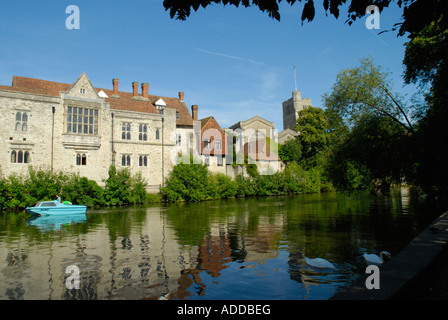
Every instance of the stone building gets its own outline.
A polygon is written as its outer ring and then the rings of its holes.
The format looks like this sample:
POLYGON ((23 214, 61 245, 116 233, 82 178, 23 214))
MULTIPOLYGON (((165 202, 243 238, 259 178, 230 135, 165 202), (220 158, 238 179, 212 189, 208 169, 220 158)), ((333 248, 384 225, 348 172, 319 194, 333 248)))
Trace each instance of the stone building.
POLYGON ((229 127, 229 129, 234 131, 235 134, 241 136, 240 145, 241 149, 244 144, 248 142, 253 142, 257 140, 266 138, 267 137, 275 137, 276 131, 274 128, 274 122, 269 121, 257 115, 245 121, 240 121, 229 127))
POLYGON ((294 127, 298 118, 298 112, 310 106, 311 106, 311 99, 307 98, 301 98, 301 91, 292 91, 292 98, 287 100, 282 103, 283 111, 283 130, 290 129, 294 130, 294 127))
POLYGON ((201 139, 198 142, 201 152, 201 160, 209 167, 209 171, 226 174, 226 135, 224 131, 213 116, 208 117, 200 120, 200 134, 196 135, 201 139))
POLYGON ((299 134, 296 131, 289 128, 287 128, 279 133, 278 136, 278 143, 282 145, 288 140, 296 138, 299 134))
POLYGON ((0 86, 0 172, 5 176, 15 173, 26 173, 29 165, 70 173, 76 173, 94 180, 101 185, 107 177, 110 165, 114 165, 118 168, 129 168, 132 173, 140 172, 150 188, 157 189, 170 171, 173 164, 170 158, 171 149, 177 144, 191 143, 193 139, 193 119, 185 105, 183 92, 179 92, 178 97, 165 97, 149 94, 149 84, 141 83, 141 93, 137 82, 132 82, 132 92, 119 91, 119 79, 113 79, 113 90, 94 87, 84 72, 73 84, 62 83, 30 78, 14 76, 11 86, 0 86))

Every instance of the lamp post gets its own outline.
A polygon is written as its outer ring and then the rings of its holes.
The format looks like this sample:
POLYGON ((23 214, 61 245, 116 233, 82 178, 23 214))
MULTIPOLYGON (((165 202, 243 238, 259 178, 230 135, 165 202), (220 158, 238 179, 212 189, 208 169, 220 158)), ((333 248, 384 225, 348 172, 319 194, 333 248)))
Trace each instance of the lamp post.
POLYGON ((161 99, 160 99, 155 103, 157 110, 158 108, 159 113, 162 117, 161 116, 162 124, 162 187, 164 187, 164 156, 165 158, 164 151, 164 111, 166 107, 166 106, 165 102, 161 99))

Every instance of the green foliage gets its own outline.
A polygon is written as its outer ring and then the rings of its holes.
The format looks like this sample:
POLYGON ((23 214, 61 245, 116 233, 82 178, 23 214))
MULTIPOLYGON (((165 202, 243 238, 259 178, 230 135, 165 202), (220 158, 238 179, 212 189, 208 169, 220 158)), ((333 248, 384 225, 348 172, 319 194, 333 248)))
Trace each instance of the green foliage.
POLYGON ((174 166, 165 184, 161 191, 164 198, 165 199, 170 202, 181 201, 199 201, 206 200, 208 196, 208 172, 206 164, 190 164, 180 163, 174 166))
POLYGON ((236 181, 232 180, 232 178, 224 174, 220 173, 213 174, 209 173, 208 182, 208 199, 234 198, 237 192, 237 185, 236 181))
POLYGON ((174 167, 172 172, 167 180, 166 185, 162 190, 163 197, 167 202, 188 201, 198 201, 223 198, 263 196, 288 195, 333 190, 331 183, 323 175, 323 170, 315 170, 310 173, 294 162, 286 167, 285 172, 276 172, 269 175, 255 174, 252 176, 237 175, 234 180, 224 174, 219 174, 209 173, 206 166, 198 165, 179 164, 174 167))
POLYGON ((448 206, 448 167, 445 162, 448 157, 448 111, 446 107, 448 102, 448 57, 447 53, 448 47, 448 15, 446 3, 442 1, 421 1, 405 14, 406 18, 418 17, 419 23, 414 25, 407 24, 403 26, 408 32, 409 41, 406 45, 406 50, 404 59, 405 73, 404 78, 407 83, 419 83, 422 89, 429 89, 426 95, 426 100, 421 119, 419 120, 415 137, 416 142, 414 157, 415 161, 412 182, 422 188, 424 192, 437 198, 448 206), (427 13, 422 16, 422 12, 427 13))
MULTIPOLYGON (((89 207, 96 206, 101 206, 106 204, 104 198, 104 191, 95 181, 87 179, 86 177, 81 177, 75 174, 70 177, 66 183, 62 188, 61 197, 63 201, 69 201, 74 204, 81 204, 85 205, 89 207)), ((50 198, 54 200, 54 197, 50 198)))
POLYGON ((301 164, 309 168, 315 165, 314 161, 319 152, 325 150, 329 142, 330 135, 328 134, 329 124, 326 114, 322 108, 310 107, 300 111, 298 119, 296 124, 295 129, 300 134, 297 138, 301 144, 302 154, 301 164))
POLYGON ((117 170, 112 166, 109 171, 109 178, 107 179, 105 188, 100 187, 96 182, 75 174, 68 175, 61 172, 51 172, 50 170, 36 169, 30 166, 27 174, 23 175, 13 174, 8 177, 4 177, 0 175, 0 210, 5 209, 23 209, 29 206, 33 206, 39 201, 52 200, 56 199, 56 195, 60 195, 63 201, 69 201, 75 204, 82 204, 90 207, 94 206, 117 205, 142 204, 161 201, 160 196, 148 194, 145 189, 146 185, 140 174, 132 176, 129 170, 117 170))
POLYGON ((296 162, 300 161, 302 153, 302 146, 299 139, 298 138, 294 138, 292 139, 288 139, 283 145, 279 145, 279 156, 282 161, 287 164, 289 163, 296 162))
POLYGON ((325 106, 329 111, 339 115, 351 125, 356 123, 366 115, 374 114, 378 116, 388 117, 404 128, 409 132, 414 132, 413 127, 409 119, 407 107, 402 105, 401 98, 398 94, 392 92, 392 83, 389 79, 389 73, 385 72, 380 66, 375 65, 371 58, 361 59, 360 67, 344 69, 337 76, 336 82, 333 87, 331 93, 323 96, 325 106))
POLYGON ((139 204, 149 203, 149 197, 145 189, 146 183, 139 172, 133 176, 128 168, 118 170, 112 165, 109 170, 109 175, 105 182, 104 198, 105 204, 114 206, 118 205, 139 204))

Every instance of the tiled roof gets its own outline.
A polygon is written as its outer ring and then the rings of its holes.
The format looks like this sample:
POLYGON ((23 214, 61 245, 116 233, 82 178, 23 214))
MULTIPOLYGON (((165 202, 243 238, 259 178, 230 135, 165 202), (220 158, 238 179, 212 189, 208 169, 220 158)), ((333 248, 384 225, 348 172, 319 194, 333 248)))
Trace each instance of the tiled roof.
POLYGON ((213 116, 210 116, 199 120, 201 123, 201 153, 202 155, 204 150, 205 146, 204 138, 210 138, 211 140, 212 148, 210 154, 213 155, 226 155, 226 138, 225 133, 216 120, 213 116), (221 149, 215 150, 214 144, 215 136, 214 136, 216 131, 211 131, 207 132, 208 129, 213 129, 218 130, 221 134, 221 149))
MULTIPOLYGON (((110 103, 111 109, 139 112, 152 113, 159 113, 154 105, 154 104, 160 97, 164 100, 168 108, 172 108, 179 112, 179 118, 176 122, 176 126, 193 126, 193 120, 185 103, 178 98, 166 97, 152 95, 148 95, 148 100, 144 100, 141 94, 139 94, 140 99, 133 99, 133 93, 120 91, 118 92, 119 98, 111 97, 113 94, 113 90, 100 88, 94 88, 98 92, 102 91, 108 95, 106 102, 110 103)), ((31 93, 54 96, 59 96, 60 92, 66 92, 71 86, 71 84, 17 76, 13 76, 12 86, 0 86, 0 89, 5 90, 31 93)))

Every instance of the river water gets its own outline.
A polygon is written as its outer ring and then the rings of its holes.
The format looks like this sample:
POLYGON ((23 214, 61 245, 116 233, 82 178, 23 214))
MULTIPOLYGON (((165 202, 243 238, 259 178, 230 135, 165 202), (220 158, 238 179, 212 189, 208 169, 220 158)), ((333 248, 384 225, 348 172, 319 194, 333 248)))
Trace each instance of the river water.
POLYGON ((362 253, 377 253, 386 250, 395 255, 440 213, 421 198, 413 199, 406 193, 390 196, 375 197, 364 194, 347 194, 325 193, 286 197, 274 197, 247 199, 238 199, 141 207, 88 210, 86 215, 63 218, 41 217, 34 219, 11 213, 0 214, 0 299, 46 299, 58 300, 81 299, 174 299, 195 300, 230 299, 235 300, 258 299, 281 300, 328 299, 340 289, 364 274, 366 265, 362 258, 362 253), (336 265, 336 269, 316 269, 305 264, 304 256, 324 258, 336 265), (76 272, 73 267, 79 271, 79 289, 75 286, 76 272))

